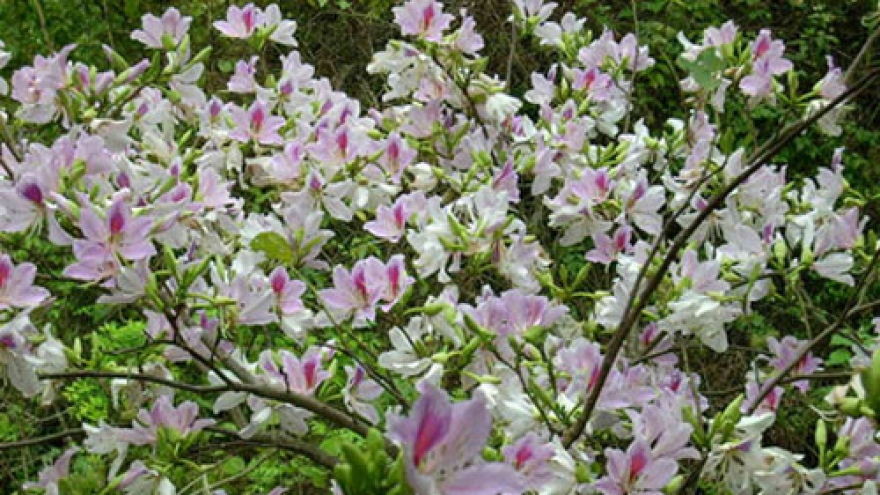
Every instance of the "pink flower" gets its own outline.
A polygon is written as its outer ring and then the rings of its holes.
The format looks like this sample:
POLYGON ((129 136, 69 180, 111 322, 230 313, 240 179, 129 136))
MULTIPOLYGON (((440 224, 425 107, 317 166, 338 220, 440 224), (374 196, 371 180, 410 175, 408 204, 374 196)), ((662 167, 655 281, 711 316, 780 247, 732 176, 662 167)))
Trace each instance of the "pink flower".
POLYGON ((157 252, 149 237, 153 222, 151 218, 146 216, 132 217, 130 206, 124 200, 122 195, 118 195, 111 205, 105 219, 100 217, 92 204, 84 196, 79 225, 85 239, 74 240, 73 248, 77 261, 65 269, 64 276, 84 280, 101 280, 118 272, 119 264, 118 257, 132 261, 148 258, 157 252))
POLYGON ((426 207, 426 199, 423 192, 417 192, 408 195, 399 197, 392 206, 379 206, 376 213, 376 219, 365 224, 363 228, 377 237, 385 239, 395 243, 406 233, 406 224, 413 216, 426 207))
MULTIPOLYGON (((767 341, 769 350, 773 353, 774 357, 770 360, 769 364, 777 370, 782 370, 788 367, 794 360, 804 346, 808 345, 806 341, 801 341, 790 335, 785 337, 780 341, 773 337, 768 337, 767 341)), ((808 375, 822 369, 822 359, 816 357, 811 353, 807 353, 804 357, 799 360, 792 371, 795 376, 799 376, 808 375)), ((793 386, 805 393, 809 388, 809 380, 800 380, 793 383, 793 386)))
POLYGON ((147 493, 176 493, 176 489, 169 479, 165 477, 157 471, 149 468, 142 461, 138 460, 132 463, 128 470, 122 477, 119 483, 119 488, 124 490, 125 495, 131 495, 147 493))
POLYGON ((448 28, 454 16, 442 12, 442 4, 434 0, 411 0, 402 6, 392 9, 395 17, 395 22, 400 26, 402 34, 407 35, 419 36, 429 41, 438 42, 442 41, 443 31, 448 28))
POLYGON ((472 55, 477 55, 480 50, 484 47, 484 40, 482 36, 475 31, 476 23, 473 17, 467 15, 464 9, 461 11, 462 19, 461 26, 458 31, 455 40, 455 47, 465 53, 472 55))
POLYGON ((237 307, 236 322, 240 325, 254 326, 277 322, 277 315, 272 311, 278 297, 276 293, 265 286, 265 279, 261 276, 250 276, 237 274, 230 280, 225 280, 218 275, 212 275, 212 280, 218 290, 218 294, 236 301, 237 307))
POLYGON ((30 263, 23 263, 16 267, 8 255, 4 254, 0 256, 0 311, 12 308, 25 308, 37 306, 51 295, 46 289, 34 286, 33 282, 36 274, 36 266, 30 263))
POLYGON ((814 254, 819 257, 831 250, 842 249, 852 249, 860 236, 864 227, 868 219, 864 219, 860 222, 858 207, 854 207, 841 214, 833 213, 828 216, 823 224, 816 229, 814 247, 814 254))
POLYGON ((785 389, 780 386, 774 386, 763 398, 759 404, 755 405, 755 402, 761 394, 765 392, 767 384, 760 384, 753 380, 749 380, 746 386, 745 400, 741 408, 744 413, 754 408, 754 413, 758 415, 765 413, 775 413, 779 408, 785 389))
POLYGON ((704 35, 704 45, 709 46, 714 46, 718 47, 730 44, 734 42, 738 33, 738 28, 733 21, 727 21, 719 28, 715 27, 711 27, 705 30, 704 35))
POLYGON ((375 380, 368 378, 366 372, 362 366, 358 365, 356 366, 346 366, 345 370, 349 378, 345 388, 343 390, 343 396, 345 403, 349 408, 375 425, 379 423, 380 418, 375 406, 371 402, 377 399, 382 394, 382 388, 375 380))
POLYGON ((783 57, 784 43, 780 40, 772 40, 769 30, 763 29, 752 45, 753 60, 751 73, 741 80, 740 87, 745 94, 757 98, 770 97, 772 90, 773 77, 787 72, 793 68, 792 63, 783 57))
POLYGON ((662 490, 675 474, 678 468, 677 464, 674 460, 666 458, 655 459, 648 444, 640 439, 635 439, 626 452, 615 449, 606 449, 605 454, 607 461, 607 474, 594 484, 595 488, 605 495, 662 495, 662 490))
POLYGON ((501 341, 506 341, 509 336, 521 337, 523 333, 533 327, 549 327, 567 312, 566 307, 553 304, 546 297, 528 294, 517 288, 503 293, 500 297, 491 297, 482 301, 474 308, 462 305, 462 311, 471 316, 480 325, 497 333, 501 341))
POLYGON ((182 436, 194 434, 216 423, 211 419, 198 419, 199 407, 195 402, 187 401, 175 407, 168 396, 163 396, 157 399, 150 410, 141 409, 132 425, 132 429, 120 429, 116 431, 120 440, 136 445, 154 445, 158 440, 159 430, 163 428, 175 431, 182 436))
POLYGON ((346 124, 342 124, 334 130, 329 130, 320 127, 317 132, 317 142, 307 147, 308 151, 312 158, 328 165, 343 165, 349 163, 366 152, 371 143, 365 134, 346 124))
POLYGON ((66 86, 69 72, 68 55, 74 49, 76 45, 68 45, 59 52, 47 58, 39 55, 35 57, 33 67, 24 67, 16 71, 12 77, 12 98, 23 104, 20 115, 23 120, 34 123, 47 123, 56 117, 58 108, 55 104, 55 98, 58 91, 66 86))
POLYGON ((239 142, 248 142, 252 140, 265 145, 282 145, 283 140, 277 131, 285 124, 285 119, 277 116, 271 116, 269 108, 264 102, 256 100, 248 110, 233 105, 230 110, 236 128, 228 135, 239 142))
POLYGON ((298 280, 291 280, 286 270, 281 267, 277 267, 269 276, 271 288, 277 299, 278 306, 282 313, 286 315, 293 313, 304 308, 300 298, 305 293, 306 285, 302 282, 298 280))
POLYGON ((60 480, 69 476, 70 464, 72 457, 80 450, 77 448, 71 448, 64 452, 55 462, 52 466, 47 467, 40 471, 38 481, 34 482, 25 483, 23 487, 26 490, 41 489, 45 490, 46 495, 60 495, 58 484, 60 480))
POLYGON ((829 101, 834 99, 846 91, 847 87, 843 75, 842 69, 835 64, 833 57, 829 56, 827 58, 828 72, 818 84, 822 98, 829 101))
POLYGON ((226 21, 218 21, 213 24, 215 28, 222 32, 226 36, 234 38, 248 38, 254 34, 255 30, 263 24, 263 12, 252 3, 251 3, 242 8, 234 5, 229 7, 226 21))
POLYGON ((587 70, 574 69, 574 78, 572 82, 572 88, 579 91, 586 91, 592 101, 600 102, 607 101, 615 90, 614 81, 610 76, 600 71, 598 67, 593 67, 587 70))
POLYGON ((402 139, 398 133, 394 131, 387 139, 384 143, 384 153, 379 157, 378 162, 384 171, 390 176, 393 183, 398 184, 402 177, 403 173, 408 166, 412 164, 417 155, 416 151, 410 147, 406 141, 402 139))
POLYGON ((395 243, 405 234, 406 228, 406 224, 412 214, 407 207, 407 202, 399 198, 391 207, 383 205, 378 207, 375 220, 365 223, 363 228, 377 237, 385 239, 395 243))
POLYGON ((259 57, 253 55, 248 62, 241 60, 237 61, 234 73, 228 82, 227 87, 230 92, 241 93, 253 93, 258 87, 255 79, 256 69, 256 65, 259 57))
POLYGON ((415 280, 406 274, 405 260, 403 255, 398 254, 393 256, 389 260, 385 267, 385 279, 386 285, 381 297, 387 303, 381 307, 384 311, 388 311, 396 304, 406 291, 406 290, 415 280))
POLYGON ((492 180, 492 189, 501 192, 506 192, 508 200, 512 203, 516 203, 520 201, 520 196, 518 184, 518 175, 514 167, 514 163, 511 157, 495 175, 492 180))
POLYGON ((490 495, 523 493, 526 488, 525 478, 510 465, 501 463, 483 463, 480 455, 492 430, 492 419, 484 399, 479 396, 467 401, 452 404, 446 392, 426 382, 422 382, 420 389, 421 395, 414 405, 408 417, 391 414, 388 419, 389 438, 402 446, 407 479, 416 493, 441 493, 445 495, 490 495))
POLYGON ((346 316, 354 315, 356 325, 360 325, 367 321, 374 321, 376 306, 387 289, 386 267, 374 256, 355 264, 350 272, 339 265, 334 269, 333 276, 334 288, 319 291, 321 298, 328 308, 342 312, 346 316))
POLYGON ((550 462, 556 452, 551 444, 542 442, 535 432, 530 432, 511 445, 504 447, 502 451, 506 462, 511 465, 526 478, 528 489, 538 491, 554 478, 550 462))
POLYGON ((270 351, 264 351, 260 357, 260 363, 262 368, 275 384, 281 384, 287 391, 305 395, 314 395, 318 388, 332 374, 322 368, 322 354, 320 349, 312 347, 301 358, 285 350, 279 351, 281 365, 279 369, 270 351))
POLYGON ((632 230, 629 226, 625 225, 615 232, 613 238, 604 233, 596 233, 593 237, 595 248, 586 254, 586 260, 607 265, 617 259, 618 254, 623 253, 629 253, 633 250, 632 239, 632 230))
POLYGON ((160 49, 164 48, 163 39, 168 39, 172 41, 175 46, 179 44, 189 29, 192 19, 191 17, 182 17, 178 9, 171 7, 163 14, 161 19, 152 14, 147 14, 142 17, 143 29, 136 30, 131 34, 131 38, 141 42, 151 48, 155 48, 160 49))

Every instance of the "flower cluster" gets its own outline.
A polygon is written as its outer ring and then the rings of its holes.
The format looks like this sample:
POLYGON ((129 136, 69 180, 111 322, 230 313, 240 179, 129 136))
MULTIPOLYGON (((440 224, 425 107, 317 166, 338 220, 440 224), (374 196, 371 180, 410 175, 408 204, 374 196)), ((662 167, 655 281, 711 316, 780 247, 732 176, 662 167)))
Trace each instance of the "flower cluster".
POLYGON ((732 122, 743 107, 775 112, 797 76, 784 44, 763 29, 752 39, 732 23, 707 29, 698 45, 681 36, 683 112, 655 126, 638 117, 634 101, 657 61, 634 34, 589 33, 585 20, 541 0, 513 0, 515 29, 555 60, 521 85, 487 74, 483 39, 466 10, 456 17, 435 0, 410 0, 392 9, 401 37, 376 54, 367 71, 385 77, 387 87, 374 108, 336 89, 296 52, 295 22, 284 19, 279 5, 233 7, 213 26, 231 43, 247 44, 258 53, 238 60, 222 91, 209 95, 204 84, 209 48, 193 54, 188 32, 192 19, 171 8, 160 17, 146 15, 132 37, 158 56, 130 65, 108 48, 112 68, 103 71, 71 61, 73 45, 15 71, 0 121, 0 241, 42 246, 29 262, 19 249, 0 256, 0 374, 25 396, 51 401, 78 380, 108 380, 113 412, 96 426, 86 424, 83 448, 67 450, 28 487, 51 493, 78 481, 129 494, 187 492, 197 486, 219 493, 237 477, 224 477, 215 454, 230 446, 308 456, 340 488, 397 485, 398 494, 661 494, 703 486, 735 493, 867 493, 880 479, 876 422, 880 411, 880 339, 858 344, 849 365, 827 359, 827 341, 875 304, 864 299, 880 258, 859 197, 846 185, 842 149, 804 180, 794 180, 773 155, 811 122, 834 132, 847 86, 836 66, 792 107, 778 112, 781 125, 798 110, 799 120, 761 147, 732 122), (824 370, 837 371, 849 384, 833 391, 816 431, 816 456, 805 457, 768 441, 784 399, 801 400, 824 370), (854 291, 844 314, 817 332, 806 313, 803 328, 778 328, 765 338, 746 335, 751 321, 776 302, 802 304, 815 287, 854 291), (103 341, 99 331, 52 320, 53 293, 72 281, 116 324, 138 329, 133 348, 103 341), (694 356, 724 357, 748 351, 749 369, 733 395, 711 394, 714 377, 698 375, 694 356), (103 470, 71 469, 71 459, 82 451, 103 470), (17 141, 9 128, 19 124, 47 129, 17 141))

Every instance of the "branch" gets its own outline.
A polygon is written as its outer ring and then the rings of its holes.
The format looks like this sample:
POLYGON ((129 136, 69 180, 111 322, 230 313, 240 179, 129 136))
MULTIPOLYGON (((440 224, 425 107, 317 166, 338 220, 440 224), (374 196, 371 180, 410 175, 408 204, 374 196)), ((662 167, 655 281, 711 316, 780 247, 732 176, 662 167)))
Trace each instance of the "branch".
POLYGON ((844 75, 844 83, 849 83, 853 77, 857 67, 867 55, 872 45, 880 36, 880 25, 877 25, 871 34, 868 39, 863 45, 844 75))
POLYGON ((81 436, 84 432, 84 430, 80 428, 76 428, 40 437, 21 440, 4 443, 0 443, 0 452, 7 450, 16 449, 50 443, 69 437, 81 436))
MULTIPOLYGON (((752 414, 771 391, 787 377, 797 366, 800 361, 814 348, 827 338, 834 334, 849 318, 857 314, 859 309, 870 305, 858 305, 857 296, 871 278, 880 261, 880 248, 874 254, 865 272, 854 289, 846 305, 847 309, 843 311, 834 323, 824 329, 821 333, 817 335, 798 351, 797 355, 777 374, 772 378, 762 384, 759 395, 750 405, 748 413, 752 414)), ((793 377, 792 381, 797 381, 806 377, 793 377)))
MULTIPOLYGON (((707 205, 687 228, 678 234, 658 269, 650 279, 640 298, 634 291, 630 296, 632 301, 638 300, 633 306, 627 308, 620 324, 608 346, 598 377, 587 399, 582 413, 572 427, 563 437, 563 444, 567 449, 581 436, 591 415, 597 404, 599 396, 627 336, 638 320, 642 311, 647 305, 651 295, 657 290, 679 252, 706 219, 719 208, 733 191, 761 168, 764 164, 778 153, 797 136, 829 112, 863 92, 880 73, 880 69, 874 69, 823 108, 784 129, 778 137, 759 147, 749 159, 749 166, 709 201, 707 205)), ((644 266, 648 266, 652 260, 647 259, 644 266)))
POLYGON ((224 386, 203 386, 186 383, 149 375, 125 372, 80 370, 67 372, 38 374, 38 378, 42 380, 51 380, 55 379, 66 380, 72 380, 85 378, 106 379, 128 379, 143 382, 154 383, 185 391, 201 394, 213 393, 230 391, 230 387, 224 386))
POLYGON ((326 453, 317 446, 297 439, 289 438, 276 438, 270 435, 264 434, 257 435, 248 439, 241 439, 236 431, 229 430, 225 428, 212 426, 205 429, 211 432, 237 439, 226 443, 223 445, 236 445, 254 447, 264 447, 268 445, 290 451, 305 456, 316 463, 329 469, 333 469, 339 461, 336 457, 326 453))
POLYGON ((201 386, 148 375, 120 372, 79 370, 70 372, 38 374, 41 380, 61 379, 68 380, 86 378, 94 378, 129 379, 163 385, 182 390, 200 394, 225 392, 230 391, 250 393, 259 397, 294 405, 310 411, 338 425, 365 436, 369 430, 366 426, 356 421, 346 413, 315 398, 252 383, 237 383, 233 382, 227 385, 211 386, 201 386))

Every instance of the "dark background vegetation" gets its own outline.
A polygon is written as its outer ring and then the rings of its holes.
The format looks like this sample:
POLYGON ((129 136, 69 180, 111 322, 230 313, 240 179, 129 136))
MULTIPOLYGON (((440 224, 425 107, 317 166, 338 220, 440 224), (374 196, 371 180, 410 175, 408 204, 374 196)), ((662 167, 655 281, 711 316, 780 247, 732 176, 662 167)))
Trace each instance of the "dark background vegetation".
MULTIPOLYGON (((642 41, 649 44, 657 65, 639 78, 635 104, 638 112, 655 131, 668 116, 684 117, 677 86, 681 75, 674 62, 682 49, 675 37, 680 30, 692 40, 700 40, 703 28, 733 19, 749 37, 765 27, 787 42, 787 53, 807 85, 819 80, 826 70, 825 54, 833 55, 839 65, 846 68, 869 33, 862 20, 878 6, 876 0, 738 0, 734 1, 678 0, 560 0, 561 7, 587 18, 588 28, 598 35, 606 25, 618 33, 637 31, 642 41)), ((149 11, 159 15, 171 5, 194 18, 191 30, 194 47, 214 46, 206 82, 210 89, 223 89, 235 61, 246 54, 246 44, 218 37, 210 22, 224 16, 229 0, 0 0, 0 37, 14 56, 3 74, 8 79, 13 69, 30 63, 35 55, 48 53, 72 42, 79 45, 72 58, 103 68, 107 66, 101 46, 107 44, 133 62, 145 55, 141 45, 128 35, 140 25, 140 17, 149 11)), ((395 0, 278 0, 283 13, 300 24, 296 34, 304 60, 316 66, 318 74, 330 78, 335 86, 361 99, 367 105, 377 105, 383 82, 364 71, 374 52, 382 49, 388 39, 398 35, 390 13, 395 0)), ((834 147, 844 146, 849 150, 845 161, 849 183, 864 194, 871 230, 880 225, 880 87, 874 87, 852 106, 841 138, 831 139, 812 132, 798 138, 776 161, 788 164, 792 176, 808 176, 829 162, 834 147)), ((761 336, 790 333, 805 326, 794 307, 772 307, 772 301, 757 314, 738 322, 733 345, 743 351, 726 354, 723 358, 694 351, 694 368, 704 376, 704 387, 722 401, 734 397, 761 336)), ((38 410, 12 397, 8 387, 0 390, 0 443, 50 434, 85 421, 96 424, 108 406, 95 382, 81 381, 77 387, 69 387, 62 400, 49 411, 38 410)), ((456 0, 445 2, 448 12, 466 8, 475 18, 486 40, 490 71, 505 75, 511 60, 511 90, 519 95, 527 89, 530 73, 549 62, 528 40, 517 40, 506 21, 510 13, 509 0, 456 0)), ((76 327, 98 327, 109 343, 124 347, 118 343, 143 338, 139 325, 102 325, 108 318, 90 304, 96 295, 72 282, 51 287, 58 298, 52 316, 60 327, 76 321, 76 327)), ((322 473, 295 462, 268 462, 253 471, 237 493, 245 493, 244 485, 267 491, 279 482, 291 487, 291 493, 323 493, 308 487, 327 483, 322 473)), ((0 451, 0 494, 13 493, 24 479, 35 479, 36 471, 64 448, 62 441, 54 445, 0 451)), ((780 419, 770 441, 801 451, 816 418, 803 401, 790 394, 787 400, 801 400, 780 419)), ((3 239, 2 248, 18 250, 17 260, 39 258, 63 263, 64 257, 48 251, 49 246, 20 239, 3 239)), ((812 303, 814 323, 820 323, 845 301, 845 293, 831 291, 812 303)), ((756 116, 758 127, 771 131, 776 124, 773 115, 756 116)), ((866 65, 877 65, 876 57, 868 56, 866 65)), ((61 272, 63 265, 48 268, 61 272)))

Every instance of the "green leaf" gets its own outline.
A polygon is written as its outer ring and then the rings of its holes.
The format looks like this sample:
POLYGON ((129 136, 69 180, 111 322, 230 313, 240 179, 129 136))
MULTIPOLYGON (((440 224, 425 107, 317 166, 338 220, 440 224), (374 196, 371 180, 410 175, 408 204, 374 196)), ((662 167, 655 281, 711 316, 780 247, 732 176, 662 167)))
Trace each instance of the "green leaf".
POLYGON ((245 470, 247 466, 244 460, 240 457, 235 456, 228 459, 223 463, 222 468, 226 475, 233 475, 241 472, 245 470))
POLYGON ((688 60, 680 56, 677 62, 680 67, 688 71, 694 79, 700 86, 708 91, 716 89, 721 83, 720 78, 716 78, 715 74, 725 68, 724 61, 718 57, 714 50, 708 49, 701 52, 695 60, 688 60))
POLYGON ((268 258, 274 261, 285 263, 291 263, 294 259, 294 252, 290 245, 284 237, 275 232, 263 232, 255 237, 251 243, 251 248, 266 254, 268 258))
POLYGON ((826 364, 832 366, 836 366, 847 365, 852 356, 850 351, 846 349, 838 349, 830 353, 830 354, 826 360, 826 364))

